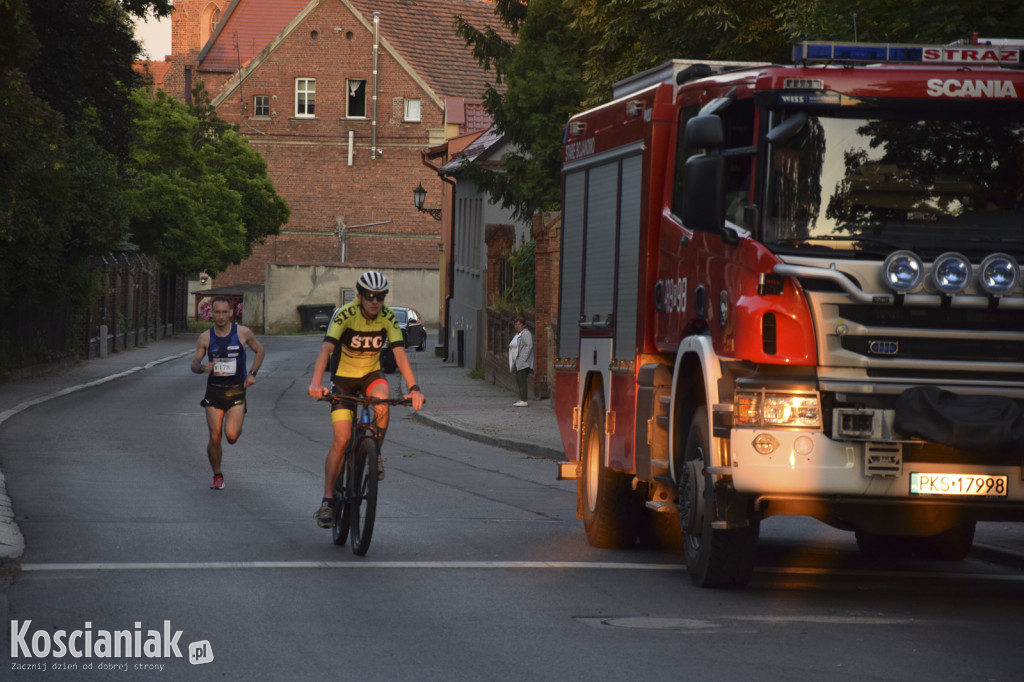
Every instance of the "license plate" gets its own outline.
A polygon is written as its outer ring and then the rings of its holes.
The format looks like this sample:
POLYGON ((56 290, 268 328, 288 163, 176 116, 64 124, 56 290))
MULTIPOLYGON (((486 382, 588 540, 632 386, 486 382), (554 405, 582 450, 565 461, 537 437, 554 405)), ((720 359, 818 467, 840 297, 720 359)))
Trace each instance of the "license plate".
POLYGON ((910 476, 910 495, 943 495, 966 496, 1006 497, 1008 493, 1007 486, 1007 476, 1001 475, 952 474, 946 473, 922 473, 912 472, 910 476))

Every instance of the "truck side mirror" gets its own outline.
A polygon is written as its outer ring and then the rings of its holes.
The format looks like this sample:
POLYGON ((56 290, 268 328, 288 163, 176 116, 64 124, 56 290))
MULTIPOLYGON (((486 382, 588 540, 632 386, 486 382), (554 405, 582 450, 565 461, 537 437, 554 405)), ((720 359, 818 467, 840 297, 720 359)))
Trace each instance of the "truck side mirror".
POLYGON ((724 220, 724 159, 718 153, 694 155, 685 162, 684 193, 681 218, 684 226, 689 229, 723 234, 724 220))
POLYGON ((691 149, 718 149, 724 144, 724 131, 721 119, 716 115, 699 115, 687 120, 684 132, 684 143, 686 148, 691 149))
POLYGON ((725 201, 724 190, 724 160, 720 153, 720 149, 724 142, 724 131, 720 117, 713 115, 695 116, 687 122, 684 133, 685 148, 690 149, 704 149, 704 153, 696 154, 687 159, 684 170, 682 220, 684 226, 689 229, 723 234, 725 201))

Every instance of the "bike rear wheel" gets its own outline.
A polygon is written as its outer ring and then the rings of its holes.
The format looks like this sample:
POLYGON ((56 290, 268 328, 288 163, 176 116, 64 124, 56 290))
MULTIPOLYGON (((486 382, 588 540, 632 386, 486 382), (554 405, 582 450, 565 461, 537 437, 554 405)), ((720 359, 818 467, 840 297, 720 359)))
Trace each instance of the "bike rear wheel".
POLYGON ((346 501, 346 495, 347 483, 349 475, 347 461, 343 465, 334 489, 335 511, 335 522, 331 532, 334 544, 338 546, 345 546, 348 537, 350 520, 350 505, 346 501))
POLYGON ((369 548, 374 526, 378 487, 377 465, 378 445, 373 437, 364 437, 359 441, 353 456, 349 458, 350 491, 351 495, 348 506, 350 510, 349 526, 351 537, 351 548, 354 554, 361 556, 365 555, 369 548))

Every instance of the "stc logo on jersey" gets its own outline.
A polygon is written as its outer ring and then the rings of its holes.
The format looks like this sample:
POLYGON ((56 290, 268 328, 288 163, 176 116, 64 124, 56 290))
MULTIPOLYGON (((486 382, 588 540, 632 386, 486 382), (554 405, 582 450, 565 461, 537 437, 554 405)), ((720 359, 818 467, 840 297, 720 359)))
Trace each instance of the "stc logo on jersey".
POLYGON ((384 345, 384 339, 380 334, 369 335, 355 334, 349 341, 349 347, 355 350, 381 350, 384 345))

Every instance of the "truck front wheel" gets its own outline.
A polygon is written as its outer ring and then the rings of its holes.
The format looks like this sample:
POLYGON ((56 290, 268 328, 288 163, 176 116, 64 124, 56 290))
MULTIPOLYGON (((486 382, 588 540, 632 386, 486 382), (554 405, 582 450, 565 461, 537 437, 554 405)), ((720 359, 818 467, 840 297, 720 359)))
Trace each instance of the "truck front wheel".
POLYGON ((634 518, 635 512, 630 492, 630 481, 628 477, 605 466, 605 409, 603 397, 599 389, 591 393, 585 416, 581 455, 583 459, 582 475, 578 482, 578 492, 587 539, 592 546, 600 548, 626 548, 635 545, 637 534, 634 518))
POLYGON ((706 407, 699 407, 692 418, 684 450, 684 464, 679 473, 679 508, 683 536, 682 541, 687 568, 694 583, 702 587, 744 587, 749 581, 753 572, 759 528, 758 520, 752 516, 747 527, 720 529, 712 528, 716 498, 716 490, 711 478, 705 471, 710 445, 706 407))

